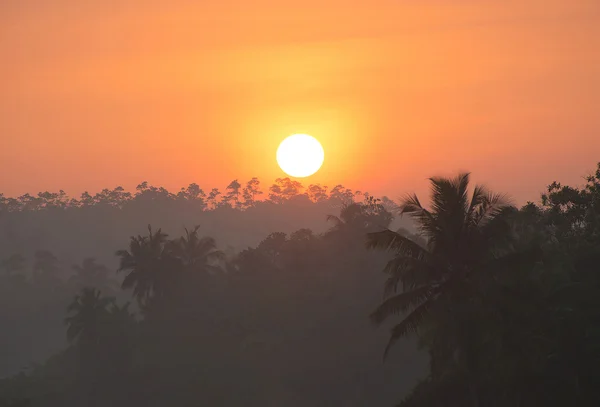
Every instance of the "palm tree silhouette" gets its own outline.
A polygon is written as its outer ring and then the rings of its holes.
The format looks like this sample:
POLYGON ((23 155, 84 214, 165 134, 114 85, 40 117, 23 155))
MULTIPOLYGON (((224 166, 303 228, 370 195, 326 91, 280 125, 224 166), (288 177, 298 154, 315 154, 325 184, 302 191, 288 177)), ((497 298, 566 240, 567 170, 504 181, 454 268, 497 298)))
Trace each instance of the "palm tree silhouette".
MULTIPOLYGON (((460 364, 472 378, 475 362, 473 354, 474 327, 469 324, 471 315, 476 306, 479 285, 491 265, 507 254, 506 244, 509 234, 509 228, 503 216, 499 216, 509 205, 504 195, 490 193, 485 187, 476 185, 469 200, 469 173, 463 173, 452 179, 437 177, 430 179, 432 192, 430 210, 424 208, 416 195, 409 195, 399 206, 400 214, 408 214, 415 222, 426 244, 419 244, 399 233, 388 230, 368 234, 367 247, 391 250, 395 254, 383 270, 390 275, 385 285, 385 300, 371 315, 372 322, 379 324, 394 315, 410 311, 403 320, 392 328, 390 338, 384 353, 384 358, 397 340, 426 326, 445 326, 443 338, 447 346, 460 354, 460 364), (398 284, 402 284, 402 292, 398 293, 398 284)), ((479 404, 476 386, 473 379, 471 390, 474 407, 479 404)))
POLYGON ((68 307, 67 310, 70 315, 64 320, 67 325, 67 338, 69 342, 75 342, 87 345, 97 344, 100 339, 102 328, 106 322, 109 314, 108 307, 114 303, 114 298, 101 296, 101 292, 93 288, 83 288, 80 294, 76 296, 68 307))
POLYGON ((185 271, 196 272, 212 272, 221 268, 216 265, 225 258, 224 252, 217 250, 216 241, 210 237, 199 237, 198 231, 200 226, 196 226, 191 231, 185 228, 185 235, 175 240, 171 241, 168 247, 170 253, 174 258, 179 260, 185 271))
POLYGON ((122 283, 122 289, 133 289, 133 295, 138 301, 141 306, 146 305, 152 296, 163 296, 165 288, 164 285, 168 256, 165 256, 165 247, 167 235, 159 229, 153 234, 150 224, 148 228, 149 233, 148 236, 132 236, 130 240, 129 250, 119 250, 115 253, 120 259, 120 265, 117 272, 128 272, 122 283))

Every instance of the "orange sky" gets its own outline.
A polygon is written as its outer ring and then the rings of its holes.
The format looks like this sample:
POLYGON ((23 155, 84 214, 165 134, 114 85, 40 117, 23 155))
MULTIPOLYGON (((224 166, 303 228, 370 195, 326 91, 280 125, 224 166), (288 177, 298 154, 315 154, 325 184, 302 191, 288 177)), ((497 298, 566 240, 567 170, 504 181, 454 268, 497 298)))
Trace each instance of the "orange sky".
POLYGON ((467 169, 496 189, 510 193, 519 201, 534 198, 553 179, 578 184, 600 159, 600 2, 596 0, 386 0, 222 1, 150 0, 81 2, 76 0, 11 0, 0 2, 0 190, 8 195, 62 189, 73 195, 121 185, 130 190, 143 180, 175 190, 194 181, 205 187, 225 187, 233 177, 244 181, 256 175, 267 183, 282 175, 275 162, 275 151, 280 140, 294 132, 310 133, 322 142, 327 156, 321 172, 303 182, 337 184, 394 198, 407 191, 425 191, 427 176, 467 169))

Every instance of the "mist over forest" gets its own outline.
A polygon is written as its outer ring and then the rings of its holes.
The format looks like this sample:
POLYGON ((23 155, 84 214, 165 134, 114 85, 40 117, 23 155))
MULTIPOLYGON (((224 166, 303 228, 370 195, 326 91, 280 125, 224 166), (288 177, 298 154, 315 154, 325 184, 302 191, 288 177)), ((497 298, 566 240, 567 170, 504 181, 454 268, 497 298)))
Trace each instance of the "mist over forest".
MULTIPOLYGON (((214 313, 211 329, 198 328, 202 333, 194 347, 204 347, 210 356, 202 358, 199 368, 215 375, 227 360, 235 371, 244 370, 253 377, 261 377, 253 369, 290 370, 276 380, 297 381, 299 386, 319 386, 320 380, 332 380, 330 371, 315 375, 327 357, 331 369, 346 358, 346 377, 339 378, 337 386, 344 388, 344 382, 353 381, 357 394, 351 397, 357 402, 375 389, 380 393, 380 382, 389 374, 391 381, 393 364, 381 365, 381 343, 385 340, 386 332, 374 332, 368 321, 368 311, 378 303, 383 276, 379 271, 383 264, 379 256, 365 252, 362 236, 345 237, 329 214, 339 216, 341 210, 354 203, 373 205, 376 201, 369 194, 351 190, 339 185, 331 189, 318 185, 303 186, 298 182, 283 177, 264 191, 258 179, 254 178, 242 185, 235 179, 222 193, 215 188, 205 192, 195 183, 174 193, 142 182, 132 194, 119 187, 92 194, 85 193, 75 200, 61 191, 11 197, 0 196, 0 250, 3 284, 1 323, 7 333, 0 341, 0 374, 4 377, 27 371, 68 347, 64 321, 66 307, 84 287, 100 289, 103 296, 115 297, 120 305, 131 301, 130 310, 140 314, 140 307, 129 291, 120 289, 125 273, 117 273, 120 258, 114 254, 129 245, 130 236, 147 235, 149 225, 175 239, 197 229, 198 237, 209 236, 224 256, 218 272, 228 277, 243 272, 253 278, 241 288, 211 288, 224 291, 210 301, 197 303, 204 313, 214 313), (363 332, 346 346, 326 345, 321 335, 333 329, 328 322, 337 320, 343 332, 363 332), (265 367, 242 359, 231 351, 251 354, 277 345, 280 349, 264 360, 265 367), (325 308, 317 319, 305 306, 315 301, 325 308), (270 254, 265 264, 254 264, 256 259, 240 260, 266 251, 270 254), (361 301, 354 301, 366 284, 372 287, 371 293, 361 301), (231 347, 220 349, 222 342, 218 335, 230 335, 231 347), (293 357, 304 359, 305 367, 285 360, 293 357), (258 314, 260 323, 244 314, 249 311, 258 314), (331 355, 331 347, 338 348, 339 355, 331 355), (359 250, 349 258, 346 250, 359 250), (296 368, 285 367, 284 360, 296 368), (354 318, 355 311, 363 318, 354 318)), ((408 362, 412 367, 403 373, 416 379, 424 370, 424 356, 412 353, 415 347, 412 342, 399 362, 408 362)), ((392 219, 391 213, 397 204, 385 197, 379 205, 386 214, 379 224, 369 225, 373 230, 386 225, 412 227, 407 219, 392 219)), ((273 373, 269 373, 266 384, 270 392, 283 393, 272 397, 291 403, 301 389, 289 390, 283 385, 269 382, 273 373)), ((239 402, 263 404, 265 395, 249 396, 240 390, 239 402)), ((217 401, 223 395, 223 387, 205 391, 204 399, 217 401)), ((397 392, 390 382, 384 399, 395 400, 397 392)), ((224 371, 216 386, 226 386, 230 372, 224 371)), ((328 341, 344 340, 332 332, 326 335, 328 341)), ((198 288, 197 296, 206 296, 206 287, 198 288)), ((238 285, 243 282, 229 280, 223 284, 238 285)), ((334 397, 344 401, 341 390, 334 397)))
MULTIPOLYGON (((129 236, 143 233, 149 224, 161 227, 168 234, 181 234, 183 229, 201 225, 202 233, 216 239, 224 251, 235 252, 256 245, 273 231, 289 233, 302 228, 310 229, 317 234, 325 231, 330 227, 325 216, 338 213, 341 207, 351 202, 362 202, 369 196, 368 192, 354 191, 339 185, 330 189, 320 185, 303 186, 300 182, 286 178, 277 179, 274 184, 263 190, 258 179, 254 178, 243 184, 234 179, 223 192, 215 188, 205 191, 195 183, 175 192, 143 182, 131 193, 120 187, 106 189, 94 194, 85 192, 78 198, 72 198, 63 192, 44 192, 12 198, 0 195, 0 206, 6 214, 0 219, 3 229, 0 252, 3 256, 18 253, 31 256, 35 250, 49 250, 68 266, 78 262, 91 255, 111 266, 117 265, 113 252, 126 244, 129 236)), ((396 203, 384 196, 381 202, 387 210, 393 211, 396 203)), ((393 224, 410 229, 412 224, 407 220, 396 219, 393 224)))
POLYGON ((399 187, 397 201, 338 186, 305 185, 285 177, 264 188, 256 177, 246 182, 232 181, 224 191, 191 185, 175 192, 143 182, 132 192, 119 187, 73 198, 61 191, 0 198, 0 406, 394 406, 567 406, 592 406, 600 402, 598 375, 594 372, 600 361, 600 165, 581 188, 550 181, 544 196, 517 209, 506 195, 469 183, 469 173, 450 178, 432 177, 430 197, 417 197, 399 187))

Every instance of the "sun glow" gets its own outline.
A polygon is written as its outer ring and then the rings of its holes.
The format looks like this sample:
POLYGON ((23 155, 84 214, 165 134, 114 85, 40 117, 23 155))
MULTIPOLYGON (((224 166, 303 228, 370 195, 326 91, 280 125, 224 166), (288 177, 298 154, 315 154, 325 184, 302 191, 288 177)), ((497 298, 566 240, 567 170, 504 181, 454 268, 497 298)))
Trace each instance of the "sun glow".
POLYGON ((317 172, 323 164, 324 158, 324 151, 318 140, 311 136, 304 134, 295 134, 282 141, 278 148, 276 155, 277 162, 282 170, 287 174, 293 177, 307 177, 317 172))

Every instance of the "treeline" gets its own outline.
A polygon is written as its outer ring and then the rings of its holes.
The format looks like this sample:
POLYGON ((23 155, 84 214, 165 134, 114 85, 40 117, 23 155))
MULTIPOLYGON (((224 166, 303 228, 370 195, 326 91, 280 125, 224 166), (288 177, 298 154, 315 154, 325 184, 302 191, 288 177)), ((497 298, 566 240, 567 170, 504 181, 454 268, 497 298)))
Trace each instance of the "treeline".
MULTIPOLYGON (((65 270, 91 256, 112 269, 117 265, 112 253, 127 243, 127 236, 143 233, 148 224, 160 225, 166 233, 175 235, 191 225, 201 225, 203 233, 221 242, 223 250, 230 254, 258 244, 265 236, 274 231, 289 233, 301 228, 308 228, 317 233, 326 232, 327 224, 323 221, 328 214, 337 213, 343 205, 368 200, 369 194, 351 190, 340 185, 331 189, 318 185, 311 185, 305 188, 298 182, 287 178, 277 180, 268 191, 263 191, 259 181, 253 178, 242 187, 237 181, 233 181, 222 195, 216 188, 206 193, 195 183, 174 194, 163 188, 141 183, 133 194, 120 187, 111 190, 106 189, 94 195, 85 193, 77 200, 70 198, 63 192, 54 193, 46 192, 34 196, 26 194, 16 198, 0 197, 0 260, 18 253, 32 262, 31 256, 37 251, 49 251, 58 258, 65 270)), ((395 208, 393 200, 382 197, 382 203, 389 211, 395 208)), ((397 220, 393 227, 411 227, 397 220)))
MULTIPOLYGON (((106 205, 119 208, 142 201, 170 201, 187 202, 193 204, 196 209, 203 210, 211 210, 222 208, 248 209, 260 202, 280 203, 300 195, 305 197, 312 202, 319 202, 330 201, 339 205, 346 204, 369 196, 367 192, 356 191, 346 188, 342 185, 337 185, 330 189, 319 184, 312 184, 305 188, 300 182, 286 177, 276 179, 275 183, 271 185, 266 193, 261 188, 260 180, 253 178, 243 185, 236 179, 229 183, 224 192, 215 187, 206 193, 198 184, 193 183, 177 192, 173 193, 162 187, 151 186, 146 181, 139 184, 134 193, 128 192, 121 186, 112 189, 105 189, 93 195, 86 191, 82 193, 79 199, 70 197, 62 190, 58 192, 39 192, 36 196, 27 193, 18 197, 6 197, 0 192, 0 211, 16 212, 21 211, 37 211, 45 209, 61 209, 90 207, 100 205, 106 205)), ((387 197, 383 197, 382 201, 385 206, 393 207, 395 203, 387 197)))

